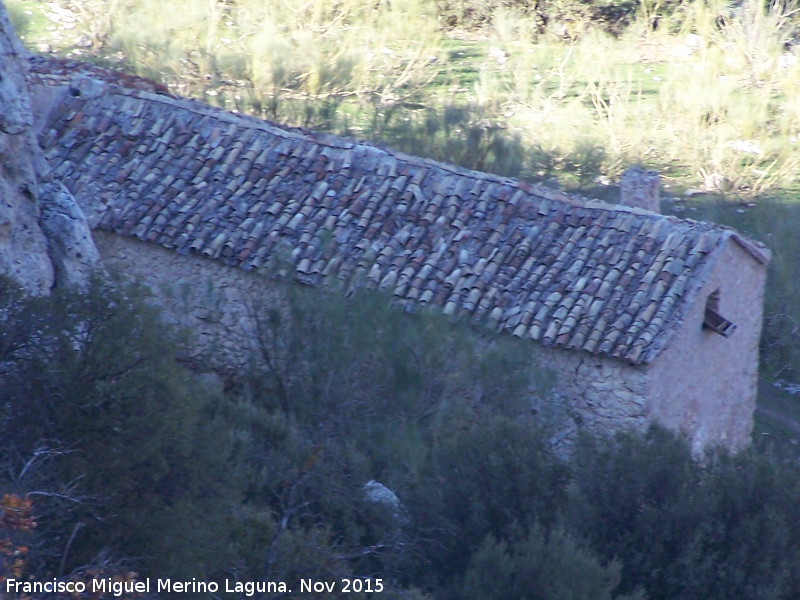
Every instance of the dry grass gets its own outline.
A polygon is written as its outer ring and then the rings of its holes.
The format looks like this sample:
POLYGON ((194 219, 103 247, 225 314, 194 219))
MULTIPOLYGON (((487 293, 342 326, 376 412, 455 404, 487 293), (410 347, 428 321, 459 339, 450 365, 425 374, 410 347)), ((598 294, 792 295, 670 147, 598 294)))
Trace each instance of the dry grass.
POLYGON ((686 185, 703 186, 711 190, 753 195, 774 187, 790 187, 797 183, 798 166, 797 137, 800 132, 797 92, 800 70, 796 55, 786 50, 792 30, 793 9, 773 7, 763 13, 745 5, 742 14, 720 24, 707 4, 694 3, 695 11, 687 16, 677 35, 633 27, 618 40, 601 33, 589 33, 570 43, 541 37, 536 44, 526 44, 528 25, 521 20, 500 23, 489 43, 507 55, 506 61, 487 68, 476 97, 480 103, 490 98, 524 137, 537 140, 547 151, 566 156, 590 145, 602 148, 606 156, 605 171, 613 176, 625 163, 645 162, 673 174, 686 185))
MULTIPOLYGON (((477 134, 522 142, 497 146, 496 155, 517 149, 526 155, 467 164, 534 178, 556 174, 569 185, 591 184, 591 177, 614 178, 627 164, 639 162, 658 168, 677 185, 751 197, 767 190, 797 187, 799 167, 797 141, 800 136, 800 60, 790 48, 798 21, 794 0, 762 9, 757 0, 747 0, 737 13, 718 0, 697 0, 683 5, 664 26, 652 30, 653 6, 643 2, 639 19, 616 39, 593 28, 576 13, 541 34, 540 23, 512 10, 497 10, 492 25, 477 35, 447 40, 439 29, 432 0, 396 0, 365 3, 354 0, 239 0, 233 3, 216 0, 60 0, 79 20, 72 40, 88 37, 92 54, 165 82, 179 93, 281 121, 376 138, 407 150, 432 148, 436 158, 455 161, 484 153, 468 148, 477 134), (447 124, 447 106, 467 114, 456 128, 447 124), (464 52, 447 52, 454 44, 464 52)), ((37 0, 10 0, 16 16, 23 7, 47 7, 37 0)), ((53 32, 39 31, 40 41, 53 32)))

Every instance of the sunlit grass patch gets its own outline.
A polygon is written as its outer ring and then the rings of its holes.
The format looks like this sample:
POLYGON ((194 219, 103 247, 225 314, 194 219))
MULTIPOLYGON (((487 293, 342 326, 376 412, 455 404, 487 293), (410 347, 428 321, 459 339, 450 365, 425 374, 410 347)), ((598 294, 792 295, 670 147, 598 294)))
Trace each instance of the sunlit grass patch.
MULTIPOLYGON (((614 180, 630 163, 645 163, 676 179, 678 185, 744 197, 797 184, 800 128, 800 64, 791 46, 798 34, 795 0, 765 6, 750 0, 736 8, 718 0, 698 0, 665 10, 651 3, 641 3, 635 21, 625 29, 594 26, 570 1, 547 4, 551 19, 543 19, 542 7, 525 11, 517 5, 495 8, 477 30, 450 29, 440 19, 441 5, 428 0, 397 0, 392 2, 240 0, 234 2, 182 1, 173 18, 162 19, 165 3, 154 0, 61 0, 78 18, 77 30, 62 40, 89 36, 91 55, 167 83, 175 92, 232 109, 291 124, 370 139, 446 161, 533 179, 556 175, 568 186, 585 186, 595 179, 614 180)), ((11 0, 12 13, 22 7, 38 8, 29 21, 18 19, 32 34, 25 40, 33 47, 50 33, 37 20, 51 4, 30 0, 11 0)))
POLYGON ((48 27, 52 25, 45 15, 47 8, 43 3, 36 0, 4 0, 12 25, 23 42, 32 45, 49 36, 48 27))

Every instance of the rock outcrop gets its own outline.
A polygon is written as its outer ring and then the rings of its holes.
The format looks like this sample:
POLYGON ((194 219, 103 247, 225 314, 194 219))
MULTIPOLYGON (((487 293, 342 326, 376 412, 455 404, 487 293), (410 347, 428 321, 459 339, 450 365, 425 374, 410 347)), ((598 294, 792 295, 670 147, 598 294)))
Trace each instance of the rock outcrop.
POLYGON ((26 77, 26 53, 15 35, 4 6, 0 1, 0 274, 9 275, 32 294, 46 294, 55 285, 82 284, 99 258, 86 221, 70 193, 58 182, 50 181, 49 170, 33 133, 33 117, 26 77))
POLYGON ((24 52, 13 31, 4 7, 0 3, 0 272, 13 278, 32 294, 44 294, 53 286, 54 272, 47 250, 47 241, 39 225, 38 182, 36 160, 36 144, 32 134, 32 115, 24 72, 24 52))
POLYGON ((55 271, 55 280, 60 285, 83 285, 88 279, 98 262, 100 257, 84 214, 80 207, 64 185, 56 181, 42 183, 39 188, 40 214, 40 225, 47 239, 49 256, 55 271))

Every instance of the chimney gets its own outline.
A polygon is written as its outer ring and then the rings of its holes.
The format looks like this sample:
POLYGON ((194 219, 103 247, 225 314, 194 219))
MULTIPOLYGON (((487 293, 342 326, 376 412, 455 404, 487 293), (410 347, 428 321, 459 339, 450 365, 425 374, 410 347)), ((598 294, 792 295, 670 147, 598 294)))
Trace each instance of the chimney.
POLYGON ((634 166, 627 169, 622 175, 620 181, 620 204, 627 206, 641 208, 655 213, 659 213, 659 172, 654 170, 646 170, 640 166, 634 166))

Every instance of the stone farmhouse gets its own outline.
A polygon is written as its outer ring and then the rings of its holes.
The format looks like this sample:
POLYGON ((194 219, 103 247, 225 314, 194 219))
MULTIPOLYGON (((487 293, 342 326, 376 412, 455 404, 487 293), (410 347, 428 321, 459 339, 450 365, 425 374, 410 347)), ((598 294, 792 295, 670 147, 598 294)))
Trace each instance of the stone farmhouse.
POLYGON ((729 228, 662 215, 645 209, 584 199, 522 181, 468 170, 396 152, 367 143, 282 126, 172 96, 145 81, 119 77, 105 71, 34 59, 30 78, 38 139, 56 178, 64 183, 85 212, 103 261, 145 281, 173 317, 193 329, 197 350, 237 363, 245 361, 254 326, 247 299, 272 294, 264 269, 279 254, 295 279, 313 286, 335 277, 346 285, 387 290, 410 309, 432 304, 448 315, 463 315, 510 335, 530 340, 530 365, 549 368, 557 377, 552 398, 564 417, 555 441, 582 426, 605 432, 657 422, 687 434, 696 452, 714 443, 737 449, 748 445, 753 422, 764 287, 769 251, 729 228))

